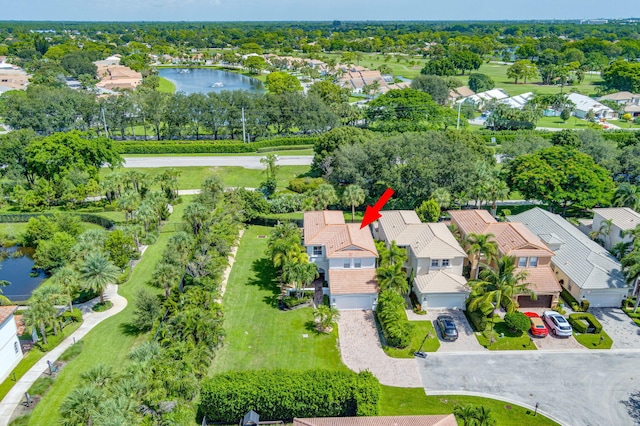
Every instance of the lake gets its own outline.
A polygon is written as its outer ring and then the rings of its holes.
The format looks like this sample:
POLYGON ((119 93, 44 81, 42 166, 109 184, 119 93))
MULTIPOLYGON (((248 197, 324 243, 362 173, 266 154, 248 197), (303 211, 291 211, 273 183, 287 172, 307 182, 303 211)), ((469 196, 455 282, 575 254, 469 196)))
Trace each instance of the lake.
POLYGON ((0 280, 5 280, 10 282, 9 286, 1 288, 3 295, 14 301, 22 301, 27 300, 30 296, 32 291, 40 285, 45 280, 45 275, 43 271, 37 270, 38 276, 30 276, 34 263, 32 256, 34 251, 33 249, 14 246, 2 250, 8 252, 8 257, 4 258, 0 263, 0 280))
POLYGON ((159 76, 167 79, 173 82, 176 86, 176 92, 183 92, 186 94, 196 93, 219 92, 226 90, 243 90, 261 92, 265 90, 262 82, 254 78, 239 74, 221 70, 205 68, 160 68, 158 71, 159 76))

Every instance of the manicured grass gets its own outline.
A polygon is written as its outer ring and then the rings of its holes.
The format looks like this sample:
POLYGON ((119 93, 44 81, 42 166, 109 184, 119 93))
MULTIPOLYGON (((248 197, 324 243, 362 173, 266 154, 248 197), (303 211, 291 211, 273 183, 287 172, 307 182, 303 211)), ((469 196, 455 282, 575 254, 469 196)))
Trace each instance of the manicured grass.
MULTIPOLYGON (((148 247, 142 259, 133 271, 130 280, 118 288, 119 294, 128 299, 128 306, 120 313, 107 319, 99 324, 82 339, 84 346, 82 352, 62 369, 53 386, 43 399, 37 405, 31 415, 29 425, 55 424, 59 423, 59 408, 64 399, 74 388, 82 383, 81 374, 99 363, 119 369, 125 363, 128 354, 134 346, 148 339, 147 334, 137 334, 132 327, 135 295, 139 288, 144 287, 161 257, 168 240, 175 230, 175 224, 180 223, 183 211, 186 206, 186 202, 176 206, 168 224, 164 228, 155 244, 148 247)), ((162 290, 151 287, 146 287, 154 293, 162 290)), ((186 199, 191 197, 182 197, 186 199)))
POLYGON ((599 129, 601 126, 575 117, 571 117, 570 119, 565 122, 559 117, 541 117, 536 123, 536 127, 554 128, 569 129, 586 129, 595 128, 599 129))
POLYGON ((386 416, 395 415, 424 415, 447 414, 452 413, 456 405, 468 405, 483 406, 490 409, 492 416, 497 422, 497 426, 516 425, 538 426, 549 425, 557 425, 557 423, 538 413, 535 417, 531 410, 520 406, 493 399, 479 397, 458 395, 427 396, 422 388, 399 388, 382 385, 382 393, 380 403, 380 415, 386 416))
POLYGON ((502 319, 496 317, 494 327, 494 336, 493 343, 490 344, 489 335, 490 337, 490 325, 488 326, 488 330, 482 333, 474 333, 479 343, 484 347, 490 350, 537 350, 536 346, 532 342, 528 334, 519 332, 514 333, 510 331, 502 319), (505 337, 500 337, 502 335, 505 337))
POLYGON ((160 92, 171 93, 175 93, 176 89, 176 88, 175 84, 171 81, 163 77, 159 77, 159 84, 158 91, 160 92))
POLYGON ((268 236, 272 228, 267 227, 249 226, 243 235, 223 300, 225 311, 225 329, 227 333, 224 346, 215 357, 210 370, 211 374, 229 371, 269 368, 287 368, 300 370, 313 368, 342 369, 346 368, 341 362, 337 342, 337 327, 328 335, 316 333, 313 321, 313 312, 311 308, 305 308, 289 311, 280 311, 277 307, 277 298, 280 292, 272 263, 264 255, 268 240, 257 236, 268 236))
POLYGON ((301 220, 303 219, 303 212, 291 212, 293 213, 288 213, 270 214, 264 215, 264 217, 274 219, 284 220, 288 219, 301 220))
POLYGON ((401 349, 389 347, 383 347, 384 352, 390 357, 399 358, 414 358, 414 352, 418 351, 423 341, 428 334, 430 336, 423 342, 422 351, 427 352, 436 352, 440 346, 440 343, 431 321, 411 321, 413 327, 411 344, 407 348, 401 349))
MULTIPOLYGON (((264 171, 260 169, 249 169, 234 166, 222 167, 193 166, 195 167, 175 167, 182 173, 178 179, 178 189, 195 189, 200 188, 203 180, 207 177, 216 174, 220 176, 226 186, 239 187, 257 188, 266 178, 264 171)), ((308 172, 310 168, 309 166, 281 166, 277 176, 277 188, 282 189, 286 188, 290 180, 301 174, 308 172)), ((126 170, 136 170, 147 173, 153 177, 167 168, 138 168, 126 170)), ((103 175, 110 173, 103 168, 100 173, 103 175)), ((151 187, 155 189, 159 188, 156 183, 151 187)))
POLYGON ((2 400, 13 386, 15 382, 13 378, 14 373, 16 380, 18 380, 49 351, 53 349, 68 336, 78 329, 83 322, 78 322, 76 323, 72 323, 67 326, 56 337, 51 333, 47 334, 47 343, 46 348, 48 351, 44 351, 37 345, 35 346, 27 353, 10 374, 0 385, 0 400, 2 400))
POLYGON ((110 309, 113 305, 112 301, 106 300, 105 302, 101 303, 100 302, 96 304, 92 307, 92 310, 96 312, 102 312, 110 309))
POLYGON ((208 157, 212 156, 216 157, 233 156, 263 156, 267 154, 275 154, 279 156, 306 156, 314 154, 313 149, 308 149, 285 150, 262 152, 224 153, 200 153, 186 154, 182 153, 170 154, 126 154, 122 156, 126 159, 128 158, 147 157, 208 157))
POLYGON ((582 345, 589 349, 609 349, 612 347, 613 341, 610 337, 606 332, 602 331, 601 333, 595 334, 584 334, 574 333, 576 340, 582 345), (601 337, 605 338, 601 342, 601 337))

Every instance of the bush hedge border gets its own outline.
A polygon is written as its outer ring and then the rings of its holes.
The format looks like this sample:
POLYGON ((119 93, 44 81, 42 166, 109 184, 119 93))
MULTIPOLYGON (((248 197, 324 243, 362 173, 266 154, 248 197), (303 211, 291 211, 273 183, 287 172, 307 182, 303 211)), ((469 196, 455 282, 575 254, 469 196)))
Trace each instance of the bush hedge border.
MULTIPOLYGON (((27 222, 32 218, 36 218, 42 216, 49 217, 53 217, 55 213, 16 213, 14 214, 0 214, 0 223, 23 223, 27 222)), ((69 213, 73 215, 79 216, 81 221, 96 224, 108 230, 114 227, 115 223, 109 219, 96 215, 84 213, 69 213)))
POLYGON ((595 330, 594 334, 598 334, 602 331, 603 327, 601 323, 590 313, 575 313, 569 315, 568 321, 576 332, 583 334, 587 332, 589 325, 594 326, 595 330), (585 321, 589 324, 587 325, 582 321, 585 321))
POLYGON ((114 142, 115 149, 121 154, 160 154, 183 153, 243 153, 256 152, 260 149, 269 148, 292 149, 286 147, 305 147, 312 145, 316 142, 317 137, 302 137, 280 138, 247 143, 243 143, 235 141, 155 141, 151 142, 129 141, 122 141, 114 142))

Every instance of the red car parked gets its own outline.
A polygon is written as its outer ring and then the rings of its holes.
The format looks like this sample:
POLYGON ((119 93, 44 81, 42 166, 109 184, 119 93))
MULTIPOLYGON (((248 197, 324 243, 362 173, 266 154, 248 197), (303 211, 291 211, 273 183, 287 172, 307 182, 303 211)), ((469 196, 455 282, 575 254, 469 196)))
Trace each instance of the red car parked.
POLYGON ((537 337, 546 337, 548 334, 548 329, 541 318, 537 313, 531 312, 524 312, 525 315, 530 318, 531 324, 530 332, 532 336, 537 337))

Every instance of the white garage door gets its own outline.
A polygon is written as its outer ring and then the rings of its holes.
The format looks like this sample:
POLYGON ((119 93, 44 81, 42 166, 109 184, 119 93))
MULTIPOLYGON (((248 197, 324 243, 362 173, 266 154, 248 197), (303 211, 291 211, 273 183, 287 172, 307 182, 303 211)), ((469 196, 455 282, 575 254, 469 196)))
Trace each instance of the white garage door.
POLYGON ((591 293, 585 295, 590 304, 590 307, 606 307, 619 308, 621 305, 622 295, 618 293, 600 293, 592 291, 591 293))
POLYGON ((465 300, 467 295, 464 293, 454 293, 448 294, 429 294, 425 295, 427 301, 422 303, 423 308, 443 308, 454 309, 452 308, 465 309, 465 300))
POLYGON ((376 299, 376 295, 366 295, 359 294, 355 295, 338 295, 332 296, 332 302, 335 307, 341 310, 371 310, 376 299))

